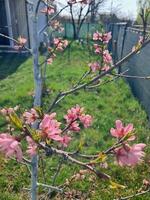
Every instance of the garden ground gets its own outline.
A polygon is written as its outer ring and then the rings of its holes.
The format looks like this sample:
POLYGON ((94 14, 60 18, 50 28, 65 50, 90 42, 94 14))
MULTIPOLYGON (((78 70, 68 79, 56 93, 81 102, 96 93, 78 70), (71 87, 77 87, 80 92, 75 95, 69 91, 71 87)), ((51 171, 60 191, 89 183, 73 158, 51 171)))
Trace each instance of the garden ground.
MULTIPOLYGON (((137 100, 133 96, 128 85, 121 78, 93 90, 83 90, 67 97, 60 103, 56 110, 58 114, 58 119, 62 120, 64 115, 68 109, 77 104, 84 106, 86 111, 94 116, 94 121, 93 125, 90 129, 82 130, 80 134, 75 134, 77 139, 73 139, 68 149, 77 150, 82 140, 83 143, 82 152, 89 154, 100 152, 110 146, 114 141, 110 135, 109 131, 111 127, 113 127, 116 119, 120 119, 125 123, 133 123, 137 137, 137 142, 142 142, 149 143, 149 130, 147 116, 145 112, 137 100)), ((0 106, 12 106, 19 105, 26 109, 32 107, 33 84, 32 65, 32 61, 30 57, 29 58, 22 55, 6 55, 0 54, 0 106)), ((140 188, 144 179, 149 179, 150 170, 149 163, 150 157, 146 156, 146 162, 134 168, 125 168, 117 167, 112 161, 107 170, 102 170, 114 175, 113 176, 113 181, 125 185, 125 189, 120 191, 112 190, 107 182, 102 181, 89 176, 84 180, 80 182, 75 182, 71 184, 71 188, 81 192, 76 199, 110 200, 117 196, 122 195, 124 196, 132 194, 140 188)), ((47 73, 47 81, 46 81, 49 93, 45 96, 43 106, 45 110, 56 94, 61 90, 65 90, 75 83, 82 73, 88 69, 88 63, 91 58, 85 47, 74 43, 71 48, 71 55, 67 49, 66 52, 58 56, 53 65, 48 66, 47 73), (68 59, 69 53, 70 55, 70 59, 68 59)), ((26 167, 18 164, 13 160, 7 160, 1 156, 0 159, 0 200, 17 200, 28 199, 28 192, 24 189, 30 186, 30 175, 26 167)), ((40 165, 45 165, 44 178, 42 169, 39 173, 39 178, 41 182, 45 182, 51 184, 52 177, 55 171, 58 160, 52 156, 43 160, 39 159, 40 165)), ((67 160, 64 160, 60 173, 56 181, 56 185, 61 184, 69 177, 77 172, 79 168, 72 164, 66 165, 67 160)), ((139 200, 149 200, 149 194, 147 194, 141 197, 133 198, 139 200)), ((39 187, 39 197, 45 199, 43 190, 39 187)), ((2 118, 1 119, 0 126, 4 122, 2 118)), ((148 148, 145 151, 150 152, 148 148)), ((61 197, 56 198, 61 200, 61 197)))

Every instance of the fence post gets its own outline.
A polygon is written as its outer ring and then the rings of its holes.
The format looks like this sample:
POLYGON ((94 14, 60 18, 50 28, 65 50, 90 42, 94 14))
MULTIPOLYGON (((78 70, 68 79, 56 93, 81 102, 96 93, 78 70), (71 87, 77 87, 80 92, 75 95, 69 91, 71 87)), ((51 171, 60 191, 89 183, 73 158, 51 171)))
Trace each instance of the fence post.
MULTIPOLYGON (((124 31, 122 43, 121 54, 121 58, 119 59, 122 59, 123 55, 124 47, 125 43, 126 35, 128 25, 126 22, 124 29, 124 31)), ((121 65, 120 67, 119 65, 118 72, 119 73, 121 73, 122 69, 121 65)))

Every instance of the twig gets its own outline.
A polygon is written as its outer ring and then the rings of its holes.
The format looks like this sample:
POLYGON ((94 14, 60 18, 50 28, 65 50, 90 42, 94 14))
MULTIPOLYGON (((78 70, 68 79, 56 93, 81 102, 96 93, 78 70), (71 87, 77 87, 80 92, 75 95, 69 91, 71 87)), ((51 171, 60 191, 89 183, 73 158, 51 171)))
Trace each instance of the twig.
POLYGON ((149 192, 150 192, 150 187, 148 190, 144 191, 141 192, 136 194, 127 196, 125 197, 121 197, 117 199, 113 199, 116 200, 125 200, 139 196, 143 195, 149 192))
MULTIPOLYGON (((104 80, 106 81, 101 82, 98 84, 87 87, 85 88, 88 89, 93 89, 106 84, 111 82, 121 77, 119 76, 115 76, 115 77, 109 80, 104 80)), ((127 68, 127 70, 121 73, 120 75, 121 75, 125 74, 128 70, 127 68)))
MULTIPOLYGON (((0 32, 0 36, 1 36, 15 42, 17 44, 19 44, 19 42, 15 39, 5 35, 1 33, 0 32)), ((27 50, 32 54, 31 48, 30 50, 28 47, 27 47, 23 45, 23 47, 27 50)))
POLYGON ((85 79, 91 72, 91 70, 87 71, 83 74, 79 80, 74 86, 73 88, 76 88, 81 82, 81 80, 82 82, 84 78, 85 79))
POLYGON ((111 74, 118 77, 132 78, 137 79, 141 79, 150 80, 150 76, 135 76, 122 74, 111 74))
POLYGON ((62 155, 69 160, 74 163, 84 167, 88 169, 95 174, 100 178, 102 179, 106 179, 109 180, 110 178, 110 176, 102 172, 96 170, 91 166, 78 160, 77 160, 66 153, 65 151, 59 150, 55 148, 51 147, 51 149, 53 152, 54 153, 59 154, 57 155, 62 155))
POLYGON ((43 176, 43 179, 46 184, 46 182, 45 169, 44 162, 42 156, 39 157, 39 158, 41 162, 41 168, 43 176))
POLYGON ((45 184, 41 183, 37 183, 38 186, 46 187, 50 189, 55 190, 59 192, 63 192, 63 190, 58 187, 45 184))
POLYGON ((58 166, 56 170, 56 174, 55 172, 52 183, 53 187, 55 185, 56 179, 59 173, 63 163, 64 159, 65 158, 61 158, 59 162, 58 166))

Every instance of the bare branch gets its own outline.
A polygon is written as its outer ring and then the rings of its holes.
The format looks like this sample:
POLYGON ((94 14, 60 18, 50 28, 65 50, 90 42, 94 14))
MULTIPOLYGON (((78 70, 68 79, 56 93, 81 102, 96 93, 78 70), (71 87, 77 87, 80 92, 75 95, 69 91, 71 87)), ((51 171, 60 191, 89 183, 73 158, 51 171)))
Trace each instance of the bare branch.
POLYGON ((137 194, 127 196, 125 197, 121 197, 117 199, 113 199, 116 200, 126 200, 136 197, 143 195, 150 192, 150 187, 148 190, 140 192, 141 193, 135 193, 137 194))

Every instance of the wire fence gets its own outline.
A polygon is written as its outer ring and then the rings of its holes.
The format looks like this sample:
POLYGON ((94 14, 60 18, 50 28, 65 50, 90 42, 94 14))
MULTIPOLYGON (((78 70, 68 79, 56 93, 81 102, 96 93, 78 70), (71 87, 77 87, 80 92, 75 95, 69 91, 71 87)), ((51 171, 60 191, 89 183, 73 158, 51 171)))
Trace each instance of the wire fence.
MULTIPOLYGON (((127 24, 121 24, 111 24, 108 26, 108 30, 113 32, 112 33, 113 37, 109 47, 112 52, 113 57, 116 62, 125 56, 130 52, 131 52, 133 47, 138 42, 140 34, 141 36, 143 32, 132 27, 128 27, 127 24)), ((120 71, 121 72, 128 70, 129 71, 125 74, 127 75, 136 76, 150 76, 150 58, 149 54, 150 50, 150 43, 135 55, 129 60, 121 66, 120 71)), ((150 96, 150 80, 148 79, 144 79, 146 80, 140 79, 128 78, 125 80, 127 80, 131 88, 133 93, 139 100, 144 107, 150 119, 150 100, 149 102, 150 96)))

